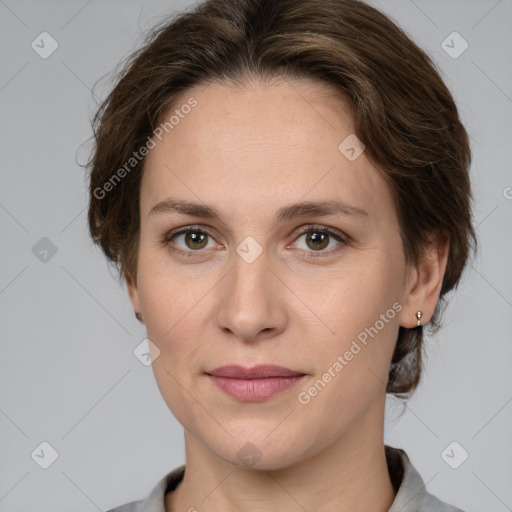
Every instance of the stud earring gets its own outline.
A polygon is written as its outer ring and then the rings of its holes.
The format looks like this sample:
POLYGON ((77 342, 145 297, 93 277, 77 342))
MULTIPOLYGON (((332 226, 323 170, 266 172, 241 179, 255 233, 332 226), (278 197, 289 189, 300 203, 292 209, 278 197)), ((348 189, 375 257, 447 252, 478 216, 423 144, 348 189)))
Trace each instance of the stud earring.
POLYGON ((417 320, 417 326, 420 326, 421 325, 420 320, 422 316, 422 312, 420 311, 419 310, 416 314, 417 320))
POLYGON ((142 318, 142 316, 140 312, 135 312, 135 316, 137 319, 138 320, 141 322, 143 321, 142 318))

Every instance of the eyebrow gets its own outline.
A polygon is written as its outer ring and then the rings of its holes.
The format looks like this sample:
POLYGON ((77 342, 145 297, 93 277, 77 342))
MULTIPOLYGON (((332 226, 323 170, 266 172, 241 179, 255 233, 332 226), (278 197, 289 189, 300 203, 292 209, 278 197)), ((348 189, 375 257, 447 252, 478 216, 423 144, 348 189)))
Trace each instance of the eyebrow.
MULTIPOLYGON (((340 215, 358 217, 369 217, 368 212, 361 208, 347 204, 346 202, 339 200, 330 200, 326 201, 318 201, 314 202, 310 201, 296 203, 280 208, 276 213, 273 220, 273 225, 286 220, 292 220, 297 217, 314 216, 338 216, 340 215)), ((208 205, 188 201, 178 200, 169 198, 154 205, 149 212, 148 216, 170 213, 178 213, 200 218, 216 219, 224 223, 221 213, 216 209, 208 205)))

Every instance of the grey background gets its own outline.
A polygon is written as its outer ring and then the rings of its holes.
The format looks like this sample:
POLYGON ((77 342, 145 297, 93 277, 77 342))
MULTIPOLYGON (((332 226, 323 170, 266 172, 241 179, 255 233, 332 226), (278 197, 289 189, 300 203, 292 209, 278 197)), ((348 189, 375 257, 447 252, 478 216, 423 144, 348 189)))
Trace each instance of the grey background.
MULTIPOLYGON (((1 152, 0 222, 2 233, 0 283, 1 336, 0 381, 0 511, 102 511, 125 502, 143 498, 163 475, 184 462, 183 430, 162 400, 150 367, 143 366, 132 352, 145 337, 144 327, 135 320, 127 294, 88 237, 86 225, 87 196, 83 169, 78 164, 86 161, 91 118, 96 105, 90 88, 102 99, 109 87, 109 72, 142 42, 142 34, 167 14, 191 3, 172 1, 28 1, 0 0, 0 66, 1 152), (48 31, 60 46, 48 59, 42 59, 30 46, 42 31, 48 31), (59 454, 49 469, 42 469, 30 455, 46 440, 59 454), (58 251, 43 263, 32 250, 43 236, 51 240, 58 251)), ((446 311, 444 328, 428 341, 428 358, 423 382, 400 418, 396 402, 388 400, 385 443, 404 448, 433 494, 468 511, 504 512, 512 509, 512 371, 512 318, 511 225, 512 216, 511 129, 512 105, 512 0, 483 0, 475 1, 384 0, 372 3, 392 16, 437 62, 457 102, 471 137, 474 157, 471 173, 476 197, 475 216, 482 251, 468 271, 446 311), (444 51, 440 43, 455 30, 469 42, 469 48, 455 60, 444 51), (470 454, 458 470, 449 467, 440 454, 454 440, 470 454)))

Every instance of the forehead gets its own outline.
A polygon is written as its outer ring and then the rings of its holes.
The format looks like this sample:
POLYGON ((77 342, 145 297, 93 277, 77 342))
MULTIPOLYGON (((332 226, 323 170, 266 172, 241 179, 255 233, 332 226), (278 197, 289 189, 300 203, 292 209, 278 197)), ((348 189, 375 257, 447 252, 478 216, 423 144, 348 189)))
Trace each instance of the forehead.
POLYGON ((268 147, 280 147, 318 153, 328 150, 337 150, 337 138, 345 132, 354 133, 353 116, 349 105, 332 86, 317 81, 281 79, 268 84, 254 79, 243 85, 231 85, 214 82, 204 86, 196 86, 183 93, 171 110, 180 109, 192 96, 197 102, 197 106, 173 130, 177 146, 183 137, 189 145, 197 147, 202 151, 252 150, 263 144, 268 147), (194 137, 189 139, 190 131, 194 132, 194 137))
POLYGON ((269 204, 294 202, 299 200, 340 199, 355 205, 362 204, 371 215, 378 216, 383 208, 391 206, 391 198, 385 182, 363 153, 355 160, 348 159, 340 150, 340 143, 354 134, 354 121, 350 106, 330 86, 314 81, 281 80, 270 84, 254 81, 238 86, 216 83, 193 87, 184 92, 162 119, 163 123, 175 112, 173 127, 164 132, 146 158, 141 197, 141 211, 143 215, 157 202, 169 195, 195 201, 199 199, 210 204, 230 199, 234 205, 241 202, 247 210, 260 210, 263 198, 269 204), (196 103, 193 109, 181 107, 191 103, 192 98, 196 103))

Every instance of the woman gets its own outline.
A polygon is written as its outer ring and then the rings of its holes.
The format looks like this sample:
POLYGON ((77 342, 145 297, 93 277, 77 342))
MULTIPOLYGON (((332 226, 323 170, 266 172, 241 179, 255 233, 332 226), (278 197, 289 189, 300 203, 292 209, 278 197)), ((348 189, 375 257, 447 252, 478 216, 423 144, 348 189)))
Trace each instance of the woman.
POLYGON ((429 58, 389 18, 367 4, 353 0, 209 0, 153 29, 145 45, 128 60, 116 85, 94 119, 96 146, 91 158, 89 224, 91 235, 125 279, 135 314, 147 329, 153 371, 163 398, 185 431, 186 463, 163 477, 145 499, 110 511, 252 511, 287 510, 403 512, 460 510, 431 495, 404 450, 383 445, 385 394, 408 398, 420 382, 424 325, 436 331, 445 294, 456 287, 476 240, 472 223, 469 167, 472 153, 452 97, 429 58))

